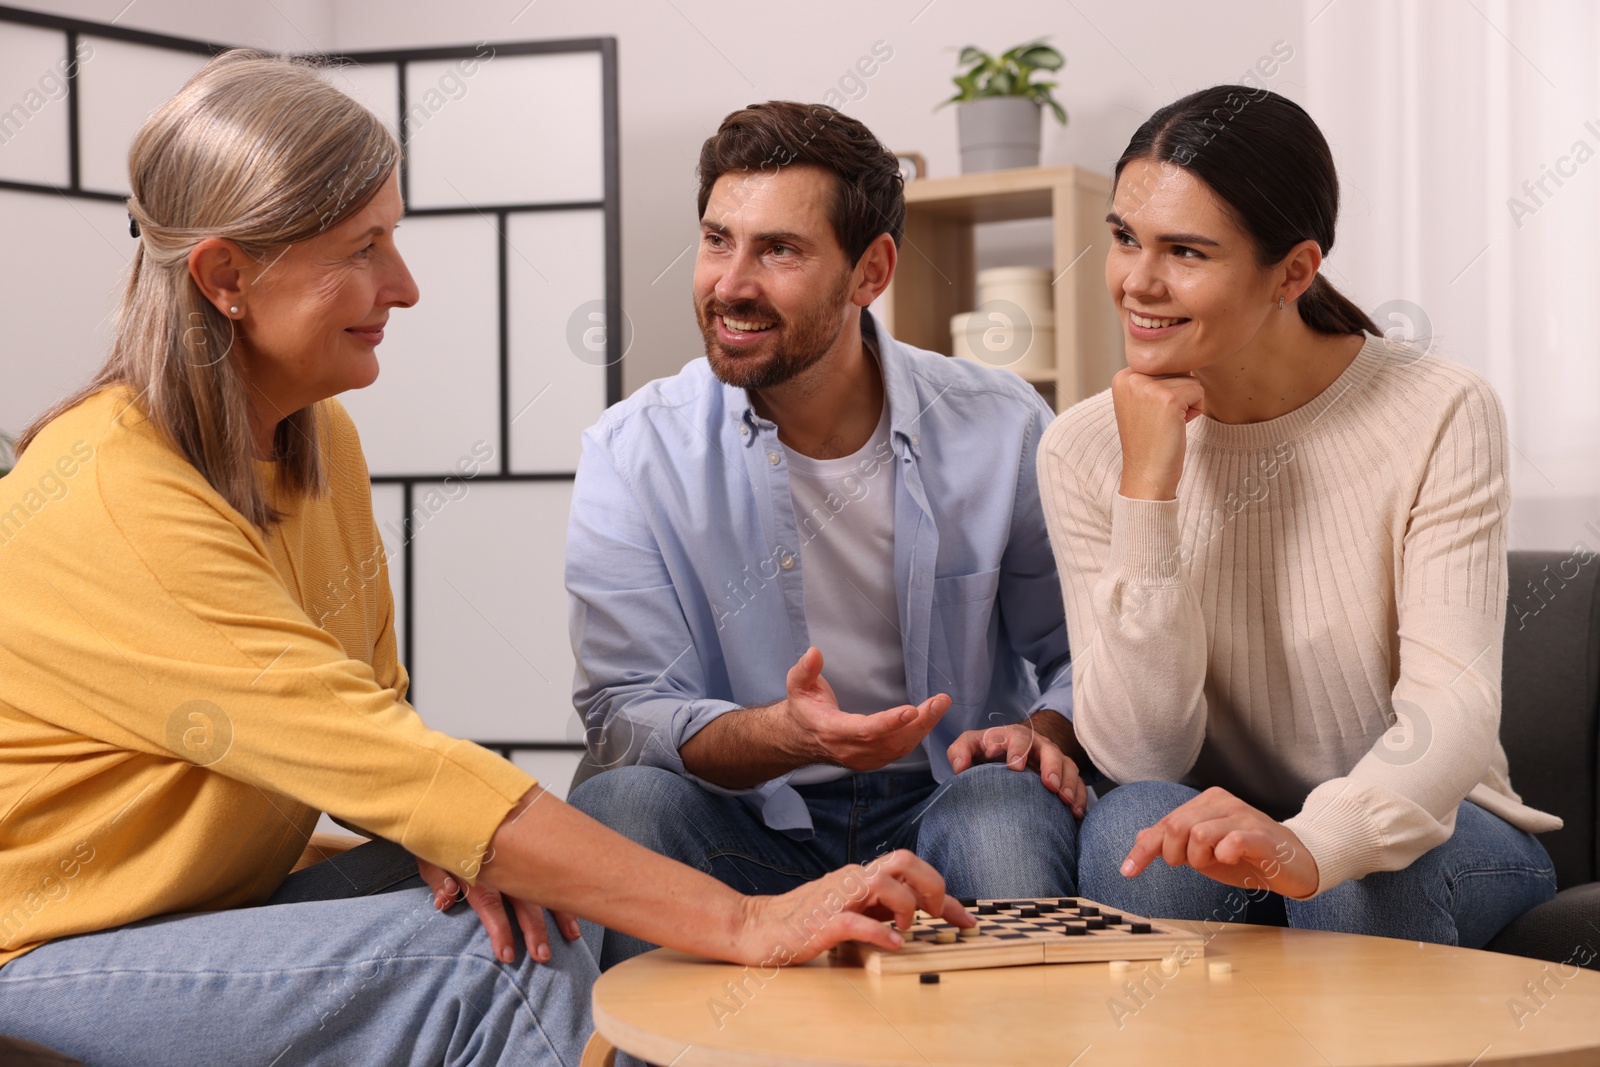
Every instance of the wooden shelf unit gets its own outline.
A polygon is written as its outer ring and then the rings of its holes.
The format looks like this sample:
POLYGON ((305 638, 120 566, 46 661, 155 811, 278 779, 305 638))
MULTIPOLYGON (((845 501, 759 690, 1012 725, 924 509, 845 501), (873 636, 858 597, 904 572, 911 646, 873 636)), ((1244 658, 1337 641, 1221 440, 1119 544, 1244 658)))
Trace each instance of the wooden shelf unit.
POLYGON ((1122 328, 1104 284, 1104 261, 1111 242, 1104 218, 1109 209, 1111 182, 1108 177, 1073 166, 1019 169, 913 181, 905 186, 907 217, 896 276, 886 295, 892 334, 903 342, 951 356, 950 320, 953 315, 974 310, 976 302, 975 224, 1046 217, 1053 221, 1054 299, 1057 347, 1054 372, 1029 372, 1022 375, 1044 393, 1058 411, 1109 386, 1112 375, 1124 365, 1122 328))

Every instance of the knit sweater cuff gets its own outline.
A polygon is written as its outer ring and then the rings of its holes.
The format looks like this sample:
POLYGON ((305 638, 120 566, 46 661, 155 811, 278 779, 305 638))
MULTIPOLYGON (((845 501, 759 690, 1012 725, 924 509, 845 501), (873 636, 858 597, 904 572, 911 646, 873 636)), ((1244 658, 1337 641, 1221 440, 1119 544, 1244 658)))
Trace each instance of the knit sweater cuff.
POLYGON ((475 886, 481 865, 489 860, 489 841, 508 813, 537 781, 506 760, 468 741, 454 741, 441 753, 433 780, 412 811, 400 844, 413 854, 441 866, 459 880, 475 886))
POLYGON ((1310 805, 1284 823, 1300 840, 1317 864, 1319 881, 1316 891, 1303 899, 1310 899, 1351 879, 1357 879, 1381 868, 1383 855, 1382 835, 1368 810, 1354 798, 1344 793, 1338 793, 1327 802, 1314 808, 1310 805))
POLYGON ((1155 585, 1177 584, 1181 581, 1178 501, 1154 501, 1128 498, 1118 493, 1113 501, 1110 563, 1112 568, 1140 584, 1155 585))

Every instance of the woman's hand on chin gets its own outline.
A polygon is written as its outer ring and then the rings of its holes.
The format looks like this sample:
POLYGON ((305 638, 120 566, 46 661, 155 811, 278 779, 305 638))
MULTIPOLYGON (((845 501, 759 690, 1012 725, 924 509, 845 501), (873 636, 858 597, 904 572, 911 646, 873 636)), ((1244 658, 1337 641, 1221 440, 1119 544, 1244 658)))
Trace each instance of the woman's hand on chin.
POLYGON ((1141 831, 1120 870, 1128 878, 1139 875, 1158 857, 1172 867, 1187 866, 1219 882, 1249 889, 1265 888, 1291 898, 1306 898, 1319 888, 1319 871, 1316 863, 1298 837, 1290 829, 1221 788, 1213 787, 1171 812, 1154 825, 1141 831))
POLYGON ((1120 493, 1127 498, 1151 500, 1174 500, 1182 473, 1186 444, 1185 425, 1204 411, 1204 391, 1199 381, 1188 375, 1152 376, 1125 368, 1113 377, 1112 394, 1123 459, 1120 493))

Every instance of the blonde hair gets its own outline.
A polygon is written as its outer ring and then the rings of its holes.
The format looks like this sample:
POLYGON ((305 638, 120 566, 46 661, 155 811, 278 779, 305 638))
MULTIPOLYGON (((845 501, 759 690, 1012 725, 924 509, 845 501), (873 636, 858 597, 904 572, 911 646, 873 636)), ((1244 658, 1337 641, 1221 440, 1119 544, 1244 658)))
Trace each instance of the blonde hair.
MULTIPOLYGON (((41 416, 18 438, 19 455, 46 424, 91 395, 117 384, 132 389, 143 412, 229 503, 259 528, 278 521, 256 468, 247 384, 235 345, 235 323, 207 301, 188 272, 188 254, 203 238, 227 238, 258 261, 335 226, 365 206, 393 172, 400 153, 393 136, 373 114, 327 82, 312 63, 239 48, 217 56, 148 119, 133 141, 129 158, 131 189, 127 210, 140 233, 119 309, 109 358, 88 385, 41 416)), ((279 490, 318 495, 327 487, 321 452, 322 429, 317 405, 288 414, 278 425, 273 448, 279 490)))

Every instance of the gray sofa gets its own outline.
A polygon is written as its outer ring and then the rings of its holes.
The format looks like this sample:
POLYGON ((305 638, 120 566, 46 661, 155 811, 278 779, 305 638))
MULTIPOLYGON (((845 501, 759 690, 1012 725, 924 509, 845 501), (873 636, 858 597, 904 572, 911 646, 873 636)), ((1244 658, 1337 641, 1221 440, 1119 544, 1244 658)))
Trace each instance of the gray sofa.
POLYGON ((1600 555, 1583 545, 1572 552, 1513 552, 1510 556, 1510 584, 1504 649, 1502 739, 1510 764, 1513 784, 1527 804, 1562 817, 1564 829, 1540 836, 1554 862, 1559 896, 1512 923, 1487 946, 1490 950, 1600 969, 1600 555))

